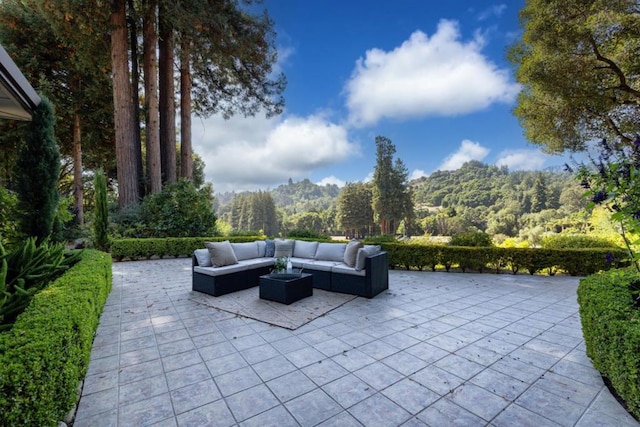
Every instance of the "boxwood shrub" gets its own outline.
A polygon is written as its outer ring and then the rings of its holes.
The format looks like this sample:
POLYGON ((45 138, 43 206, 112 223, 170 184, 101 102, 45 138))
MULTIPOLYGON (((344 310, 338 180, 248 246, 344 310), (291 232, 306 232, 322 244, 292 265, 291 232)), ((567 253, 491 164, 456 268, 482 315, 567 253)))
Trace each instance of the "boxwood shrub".
POLYGON ((515 274, 526 270, 529 274, 543 273, 552 274, 560 270, 571 275, 588 275, 620 265, 614 260, 625 259, 626 253, 621 249, 592 248, 588 249, 553 249, 531 248, 475 247, 436 245, 425 245, 398 243, 382 243, 383 249, 389 253, 389 263, 391 267, 422 270, 429 267, 434 272, 439 265, 449 272, 452 267, 457 267, 464 272, 469 271, 482 272, 486 270, 498 273, 506 269, 515 274))
POLYGON ((166 256, 178 257, 183 256, 191 256, 194 250, 200 248, 204 248, 207 241, 221 241, 228 240, 232 242, 249 242, 264 239, 257 236, 227 236, 223 237, 218 236, 214 237, 195 237, 173 238, 136 238, 114 239, 111 243, 111 253, 113 258, 120 261, 126 258, 130 260, 134 260, 149 259, 153 257, 157 257, 162 258, 166 256))
POLYGON ((625 402, 630 413, 640 420, 640 307, 634 302, 640 282, 640 275, 636 272, 615 269, 581 279, 578 289, 578 298, 582 326, 587 352, 597 370, 608 379, 617 393, 625 402))
POLYGON ((81 260, 50 285, 35 296, 29 306, 17 319, 11 330, 0 334, 0 426, 30 425, 35 426, 55 426, 75 404, 78 398, 78 384, 85 377, 94 336, 102 310, 112 284, 111 257, 106 253, 86 249, 81 255, 81 260))

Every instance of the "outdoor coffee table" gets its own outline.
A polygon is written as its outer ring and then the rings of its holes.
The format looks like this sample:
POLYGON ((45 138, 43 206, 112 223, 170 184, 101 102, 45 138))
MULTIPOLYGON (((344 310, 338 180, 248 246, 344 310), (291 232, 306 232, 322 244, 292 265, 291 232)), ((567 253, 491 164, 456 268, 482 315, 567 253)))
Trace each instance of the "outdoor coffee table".
POLYGON ((299 300, 313 295, 312 280, 312 274, 298 272, 294 273, 272 274, 260 276, 259 281, 259 298, 286 304, 287 305, 299 300))

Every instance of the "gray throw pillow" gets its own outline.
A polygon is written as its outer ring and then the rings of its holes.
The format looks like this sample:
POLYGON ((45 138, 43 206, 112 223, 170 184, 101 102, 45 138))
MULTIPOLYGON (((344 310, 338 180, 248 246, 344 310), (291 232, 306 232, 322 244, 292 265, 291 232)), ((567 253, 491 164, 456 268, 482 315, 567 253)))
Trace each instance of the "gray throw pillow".
POLYGON ((205 242, 205 245, 209 252, 211 257, 211 262, 214 267, 218 267, 235 264, 238 262, 232 247, 228 240, 221 242, 205 242))
POLYGON ((208 249, 204 248, 206 249, 196 249, 194 252, 197 261, 199 266, 203 267, 207 267, 212 266, 211 259, 211 257, 208 249))
POLYGON ((357 254, 355 266, 355 270, 359 271, 365 269, 365 259, 380 252, 382 248, 378 245, 365 245, 364 247, 359 249, 357 254))
POLYGON ((275 248, 274 257, 278 258, 281 257, 293 257, 294 242, 293 240, 287 239, 288 240, 276 239, 275 242, 275 248))
POLYGON ((274 257, 275 251, 275 241, 272 239, 267 239, 266 238, 265 243, 266 244, 264 257, 274 257))
POLYGON ((344 255, 344 263, 350 267, 355 267, 358 250, 364 246, 362 242, 356 240, 352 240, 347 244, 344 255))

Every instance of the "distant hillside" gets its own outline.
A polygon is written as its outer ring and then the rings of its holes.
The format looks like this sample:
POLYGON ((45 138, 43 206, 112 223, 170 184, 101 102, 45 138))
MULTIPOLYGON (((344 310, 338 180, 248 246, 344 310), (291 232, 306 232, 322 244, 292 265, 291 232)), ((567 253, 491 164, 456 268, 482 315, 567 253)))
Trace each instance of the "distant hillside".
MULTIPOLYGON (((492 234, 516 235, 525 228, 539 227, 550 230, 576 226, 569 217, 585 208, 586 202, 581 196, 583 191, 570 174, 556 170, 511 172, 505 167, 493 166, 471 160, 455 171, 438 171, 428 176, 410 182, 415 201, 413 234, 449 235, 472 228, 486 231, 492 234)), ((289 182, 267 191, 273 198, 276 208, 292 218, 308 212, 323 213, 322 224, 316 224, 316 228, 333 230, 335 223, 333 217, 340 188, 335 185, 320 186, 306 179, 298 182, 289 182)), ((219 216, 229 213, 235 192, 216 194, 216 209, 219 216)))
MULTIPOLYGON (((308 178, 295 183, 290 179, 287 184, 282 184, 274 189, 267 190, 271 195, 276 206, 289 214, 313 211, 320 212, 327 210, 335 205, 337 197, 340 192, 340 188, 334 184, 329 184, 322 186, 312 183, 308 178)), ((229 204, 236 193, 234 192, 216 193, 216 206, 218 211, 223 211, 225 206, 229 204)))

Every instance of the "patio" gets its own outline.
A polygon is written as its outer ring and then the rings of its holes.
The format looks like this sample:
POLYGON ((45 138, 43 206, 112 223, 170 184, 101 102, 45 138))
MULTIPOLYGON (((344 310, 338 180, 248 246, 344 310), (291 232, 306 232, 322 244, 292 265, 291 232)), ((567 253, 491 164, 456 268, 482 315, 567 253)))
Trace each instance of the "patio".
POLYGON ((175 259, 113 263, 113 288, 102 316, 74 426, 332 426, 484 426, 554 426, 639 425, 612 396, 585 354, 576 299, 577 278, 518 275, 472 274, 390 271, 390 289, 373 299, 356 298, 292 331, 203 305, 192 299, 190 259, 175 259))

